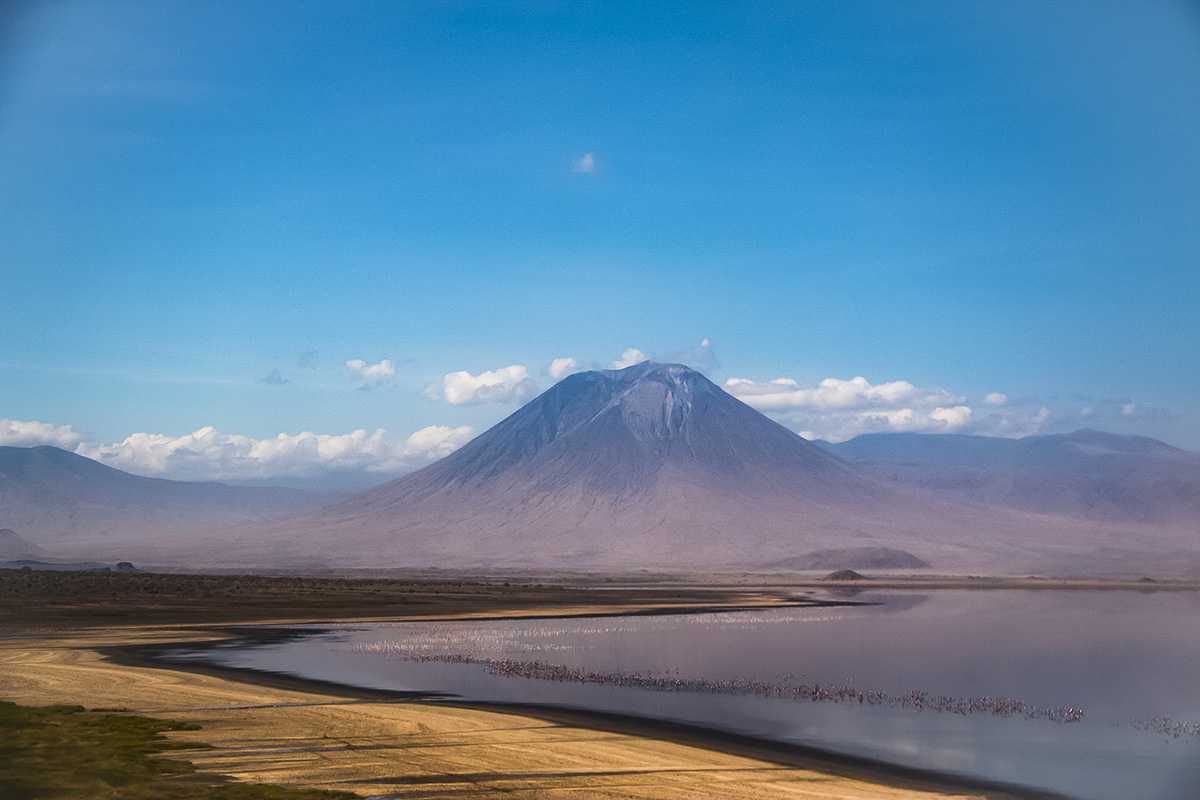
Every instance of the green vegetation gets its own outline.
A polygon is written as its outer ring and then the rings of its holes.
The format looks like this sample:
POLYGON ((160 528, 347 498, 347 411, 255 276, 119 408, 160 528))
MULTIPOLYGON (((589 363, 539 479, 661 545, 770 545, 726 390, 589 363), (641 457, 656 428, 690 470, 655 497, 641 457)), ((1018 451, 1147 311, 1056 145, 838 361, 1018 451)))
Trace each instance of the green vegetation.
POLYGON ((246 800, 332 800, 355 797, 346 793, 234 782, 220 777, 198 774, 191 763, 181 758, 163 758, 160 753, 200 749, 205 745, 174 742, 163 736, 163 732, 199 729, 191 724, 123 714, 89 712, 78 706, 24 707, 0 701, 0 796, 8 800, 52 800, 60 797, 75 800, 246 800))

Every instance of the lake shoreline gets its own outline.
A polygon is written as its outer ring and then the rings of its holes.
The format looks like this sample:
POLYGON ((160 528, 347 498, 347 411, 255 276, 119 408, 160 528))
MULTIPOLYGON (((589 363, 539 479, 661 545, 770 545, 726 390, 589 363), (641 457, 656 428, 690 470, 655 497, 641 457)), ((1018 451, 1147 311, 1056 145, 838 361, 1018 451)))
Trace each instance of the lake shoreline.
MULTIPOLYGON (((351 701, 383 702, 458 708, 469 711, 514 714, 550 723, 705 748, 791 767, 819 770, 852 779, 877 781, 895 787, 913 786, 938 792, 967 793, 972 797, 1066 800, 1069 796, 1005 782, 982 780, 934 770, 922 769, 816 747, 789 743, 692 724, 619 713, 565 707, 548 704, 470 701, 451 694, 380 689, 298 676, 290 673, 218 664, 210 660, 173 659, 166 656, 169 651, 185 648, 193 652, 216 647, 264 644, 295 637, 319 634, 340 626, 379 621, 374 619, 305 624, 304 629, 256 625, 220 626, 207 631, 222 637, 201 641, 122 645, 99 649, 105 659, 122 666, 159 668, 214 677, 265 687, 313 693, 351 701)), ((468 621, 529 619, 596 618, 747 611, 762 610, 762 605, 699 608, 668 608, 642 609, 634 613, 616 611, 448 617, 437 621, 468 621)), ((779 604, 772 608, 864 606, 859 602, 819 601, 779 604)), ((424 620, 394 619, 399 622, 424 620)))
MULTIPOLYGON (((557 797, 565 785, 576 794, 582 782, 591 797, 659 800, 716 793, 731 800, 793 797, 797 782, 828 787, 829 794, 845 798, 973 798, 994 800, 1056 796, 1019 787, 994 785, 694 727, 612 714, 526 705, 480 704, 448 699, 438 700, 199 663, 162 663, 165 649, 226 643, 236 636, 279 637, 280 631, 255 619, 242 624, 199 624, 190 612, 175 624, 87 626, 42 625, 30 614, 16 627, 0 626, 0 697, 26 705, 72 703, 198 723, 201 731, 170 736, 215 745, 195 759, 199 768, 255 782, 348 789, 362 795, 419 796, 434 780, 464 797, 557 797), (381 741, 403 758, 368 760, 381 741), (248 755, 248 741, 275 755, 266 760, 248 755), (464 754, 480 769, 464 772, 464 754)), ((322 627, 379 621, 623 616, 633 614, 672 614, 788 607, 788 598, 746 594, 712 603, 668 603, 652 606, 569 605, 507 608, 501 603, 470 603, 450 613, 344 614, 276 620, 291 626, 322 627)))
MULTIPOLYGON (((0 573, 0 697, 29 705, 59 703, 122 707, 150 716, 165 715, 273 741, 276 734, 320 740, 327 730, 341 730, 399 741, 429 728, 428 773, 459 775, 458 755, 466 743, 449 744, 461 729, 496 730, 497 741, 472 746, 472 760, 493 768, 465 781, 498 786, 494 794, 555 798, 548 786, 585 779, 591 797, 669 798, 706 795, 708 778, 749 770, 718 793, 732 800, 790 796, 770 781, 827 780, 831 794, 846 798, 1051 798, 1062 794, 827 751, 820 747, 779 743, 704 727, 537 703, 473 702, 454 697, 369 689, 283 674, 195 662, 165 662, 165 650, 282 637, 297 628, 319 629, 382 622, 429 622, 628 617, 871 605, 861 593, 870 589, 1011 589, 1016 596, 1034 588, 1138 590, 1138 594, 1195 587, 1186 583, 1067 582, 1038 579, 912 579, 883 575, 852 583, 821 581, 744 585, 689 585, 591 586, 368 579, 140 574, 0 573), (521 731, 553 738, 536 752, 513 753, 510 740, 521 731), (637 792, 606 794, 598 784, 620 780, 641 787, 637 792), (648 788, 656 781, 671 783, 669 788, 648 788), (646 765, 662 764, 653 775, 646 765)), ((379 774, 377 765, 356 764, 356 747, 322 754, 329 763, 263 772, 247 758, 218 749, 221 770, 247 780, 340 788, 349 780, 360 795, 380 795, 383 778, 393 780, 390 798, 433 779, 429 776, 379 774)), ((289 763, 308 763, 308 744, 297 753, 288 750, 289 763)))

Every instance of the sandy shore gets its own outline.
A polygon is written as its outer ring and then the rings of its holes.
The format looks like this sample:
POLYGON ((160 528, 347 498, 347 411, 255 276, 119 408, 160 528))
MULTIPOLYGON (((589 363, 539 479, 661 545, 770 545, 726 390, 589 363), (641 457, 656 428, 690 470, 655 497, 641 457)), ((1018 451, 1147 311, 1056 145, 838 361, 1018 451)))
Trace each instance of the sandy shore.
MULTIPOLYGON (((200 770, 229 775, 241 780, 346 790, 365 796, 408 798, 708 798, 977 798, 1029 796, 999 789, 973 788, 953 780, 672 726, 570 712, 535 710, 520 712, 376 698, 309 687, 302 682, 256 682, 254 676, 211 670, 189 671, 138 664, 134 655, 121 664, 103 656, 113 648, 211 639, 225 635, 191 626, 121 626, 72 632, 64 630, 30 631, 0 639, 0 698, 24 704, 78 703, 91 708, 121 708, 145 715, 198 723, 201 731, 171 734, 182 740, 204 742, 213 748, 187 754, 200 770)), ((524 609, 521 614, 611 612, 618 608, 524 609)))

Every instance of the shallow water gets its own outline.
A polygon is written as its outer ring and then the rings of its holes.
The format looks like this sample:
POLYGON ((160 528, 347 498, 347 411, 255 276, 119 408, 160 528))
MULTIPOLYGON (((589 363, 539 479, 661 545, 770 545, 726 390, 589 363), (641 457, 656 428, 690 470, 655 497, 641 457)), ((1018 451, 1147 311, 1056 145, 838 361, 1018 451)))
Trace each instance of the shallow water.
POLYGON ((218 648, 196 654, 232 666, 265 669, 366 687, 451 693, 475 701, 542 703, 660 718, 979 778, 1010 782, 1095 800, 1200 798, 1200 595, 1185 592, 1053 591, 872 592, 854 598, 879 605, 666 616, 547 620, 369 624, 328 630, 281 642, 218 648))

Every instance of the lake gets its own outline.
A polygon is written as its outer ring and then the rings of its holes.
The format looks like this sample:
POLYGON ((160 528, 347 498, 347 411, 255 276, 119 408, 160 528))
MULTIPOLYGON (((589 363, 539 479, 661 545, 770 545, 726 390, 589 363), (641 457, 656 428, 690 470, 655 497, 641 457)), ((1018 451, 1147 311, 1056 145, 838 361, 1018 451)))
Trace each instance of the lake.
POLYGON ((263 669, 371 688, 447 693, 470 701, 536 703, 662 719, 975 778, 1008 782, 1095 800, 1173 800, 1200 796, 1200 595, 1190 592, 1002 591, 867 592, 853 597, 865 605, 676 615, 565 619, 383 623, 317 629, 306 635, 269 643, 243 643, 177 653, 176 657, 205 658, 227 666, 263 669))

